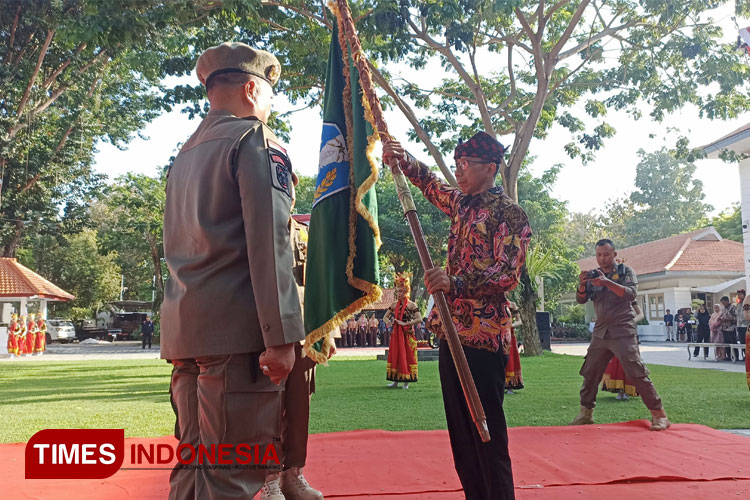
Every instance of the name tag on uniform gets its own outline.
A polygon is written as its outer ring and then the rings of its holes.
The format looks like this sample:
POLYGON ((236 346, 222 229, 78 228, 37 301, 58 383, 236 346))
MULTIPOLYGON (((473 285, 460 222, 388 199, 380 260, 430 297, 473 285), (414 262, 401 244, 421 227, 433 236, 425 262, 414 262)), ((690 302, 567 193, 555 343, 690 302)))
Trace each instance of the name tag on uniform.
POLYGON ((270 139, 267 139, 267 150, 271 172, 270 173, 273 187, 283 192, 291 198, 292 196, 291 185, 292 181, 291 177, 292 165, 285 149, 281 145, 270 139))

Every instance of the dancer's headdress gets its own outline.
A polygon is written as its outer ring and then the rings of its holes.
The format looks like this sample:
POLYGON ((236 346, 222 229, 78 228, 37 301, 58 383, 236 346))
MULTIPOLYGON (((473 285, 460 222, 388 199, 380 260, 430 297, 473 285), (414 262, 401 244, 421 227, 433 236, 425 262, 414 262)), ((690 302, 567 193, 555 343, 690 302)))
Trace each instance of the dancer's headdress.
POLYGON ((410 293, 411 289, 411 273, 400 273, 396 275, 395 280, 395 286, 398 288, 405 288, 407 297, 410 293))

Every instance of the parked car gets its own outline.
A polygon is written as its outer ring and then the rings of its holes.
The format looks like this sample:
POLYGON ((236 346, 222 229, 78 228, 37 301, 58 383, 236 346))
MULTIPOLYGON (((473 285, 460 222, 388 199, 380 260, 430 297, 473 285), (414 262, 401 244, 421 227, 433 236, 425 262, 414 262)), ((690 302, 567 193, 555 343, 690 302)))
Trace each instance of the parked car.
POLYGON ((95 319, 84 319, 75 321, 75 335, 78 340, 94 339, 103 340, 110 340, 107 328, 97 327, 95 319))
POLYGON ((63 342, 70 342, 76 340, 75 329, 73 322, 67 319, 49 319, 46 321, 47 327, 46 342, 49 343, 54 341, 63 342))

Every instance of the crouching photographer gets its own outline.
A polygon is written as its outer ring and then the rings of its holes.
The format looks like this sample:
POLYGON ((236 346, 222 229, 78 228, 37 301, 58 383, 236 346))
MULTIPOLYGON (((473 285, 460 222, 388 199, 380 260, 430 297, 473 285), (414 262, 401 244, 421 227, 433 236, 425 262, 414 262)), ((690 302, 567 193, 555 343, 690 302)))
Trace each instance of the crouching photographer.
POLYGON ((632 380, 636 388, 652 415, 651 430, 665 430, 671 425, 663 408, 661 400, 648 376, 648 371, 641 359, 638 345, 635 315, 632 304, 637 294, 637 280, 635 274, 631 268, 615 260, 617 255, 613 241, 606 239, 596 242, 596 258, 599 268, 592 270, 585 270, 580 273, 576 298, 578 303, 583 304, 590 300, 594 303, 596 319, 591 342, 580 373, 583 377, 583 385, 580 392, 580 413, 571 423, 572 425, 589 424, 593 423, 593 411, 600 381, 612 356, 616 356, 621 363, 627 378, 632 380))

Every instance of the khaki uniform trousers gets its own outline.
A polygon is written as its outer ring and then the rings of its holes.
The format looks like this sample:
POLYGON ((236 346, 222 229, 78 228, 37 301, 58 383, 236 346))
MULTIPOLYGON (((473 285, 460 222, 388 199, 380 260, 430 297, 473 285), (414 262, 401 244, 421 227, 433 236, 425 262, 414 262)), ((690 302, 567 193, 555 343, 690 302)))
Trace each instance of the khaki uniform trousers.
POLYGON ((310 398, 315 389, 315 371, 316 363, 307 357, 302 357, 302 346, 298 342, 295 346, 295 363, 292 370, 285 383, 282 434, 283 457, 281 459, 285 469, 293 467, 304 467, 306 462, 309 427, 310 398))
POLYGON ((584 379, 580 394, 580 403, 582 407, 594 409, 596 402, 596 397, 606 368, 613 355, 618 358, 628 379, 632 381, 647 408, 651 410, 657 410, 662 408, 662 403, 651 381, 648 377, 649 372, 643 363, 640 354, 636 335, 601 339, 593 336, 580 372, 584 379))
MULTIPOLYGON (((240 354, 172 360, 173 369, 170 389, 173 405, 177 414, 176 435, 181 444, 191 444, 196 450, 200 443, 207 448, 212 444, 258 444, 262 453, 270 443, 278 444, 281 434, 282 386, 277 386, 261 373, 258 364, 259 353, 240 354)), ((250 499, 262 488, 269 467, 280 466, 271 461, 258 468, 231 465, 215 468, 199 466, 197 459, 190 465, 177 464, 170 474, 169 500, 201 500, 250 499)), ((227 459, 234 463, 236 456, 233 451, 227 459)), ((189 450, 182 450, 186 460, 190 455, 189 450)), ((277 456, 282 451, 277 446, 277 456)))

